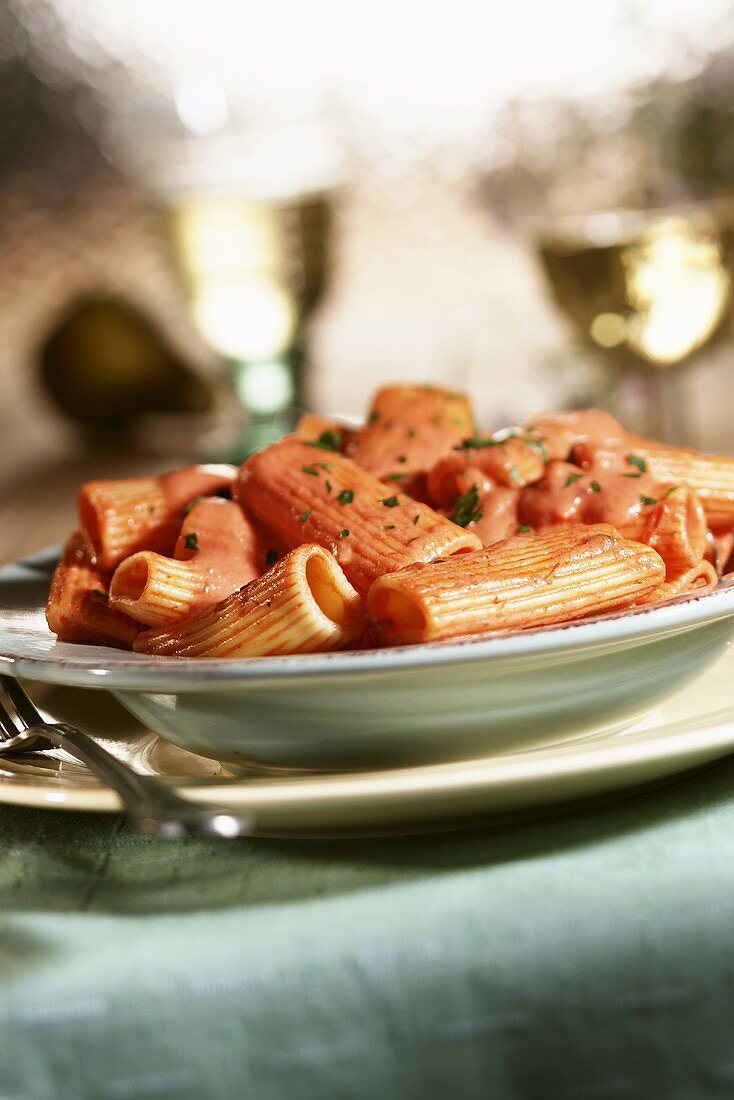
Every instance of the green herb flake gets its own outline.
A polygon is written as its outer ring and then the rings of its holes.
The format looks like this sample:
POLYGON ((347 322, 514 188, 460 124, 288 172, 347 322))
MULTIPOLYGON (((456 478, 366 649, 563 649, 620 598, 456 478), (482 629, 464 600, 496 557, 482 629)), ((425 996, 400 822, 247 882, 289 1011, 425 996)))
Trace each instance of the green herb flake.
POLYGON ((408 438, 414 438, 416 435, 416 430, 413 428, 409 428, 407 432, 408 438))
POLYGON ((192 532, 186 535, 184 541, 185 548, 189 550, 195 551, 199 549, 198 538, 197 534, 192 532))
POLYGON ((349 489, 345 489, 339 493, 336 499, 340 503, 345 505, 353 502, 354 498, 354 494, 353 490, 349 489))
POLYGON ((368 419, 368 423, 375 423, 380 418, 380 414, 377 410, 370 413, 368 419))
POLYGON ((403 464, 407 462, 407 457, 405 454, 397 455, 397 459, 398 463, 403 464))
MULTIPOLYGON (((185 508, 183 513, 184 517, 188 516, 191 511, 199 501, 203 499, 201 495, 196 495, 193 499, 189 501, 185 508)), ((154 510, 151 505, 148 511, 152 511, 154 510)))
POLYGON ((640 471, 636 473, 625 473, 620 476, 625 478, 638 479, 643 475, 640 471))
POLYGON ((591 489, 595 493, 601 492, 601 485, 596 481, 592 481, 590 484, 591 489))
POLYGON ((563 487, 566 488, 570 487, 584 476, 580 473, 570 473, 563 487))
POLYGON ((393 473, 386 475, 385 480, 400 481, 408 479, 411 476, 407 473, 401 473, 393 473))
POLYGON ((93 595, 95 595, 105 600, 109 599, 108 598, 108 593, 101 589, 96 589, 96 588, 92 590, 93 595))
POLYGON ((302 466, 302 472, 311 476, 319 477, 318 470, 311 466, 302 466))
POLYGON ((459 497, 450 518, 451 521, 462 527, 467 527, 470 523, 480 519, 483 514, 483 509, 479 504, 479 488, 475 485, 459 497))
POLYGON ((397 496, 395 495, 382 499, 379 502, 385 506, 390 508, 399 506, 400 502, 397 496))
POLYGON ((662 496, 665 498, 669 497, 673 493, 682 487, 679 485, 671 485, 662 496))
POLYGON ((270 549, 265 553, 264 560, 265 568, 269 568, 275 564, 279 560, 279 556, 276 550, 270 549))
POLYGON ((647 471, 647 466, 644 458, 630 453, 627 457, 627 463, 637 468, 641 474, 647 471))
POLYGON ((394 524, 388 524, 384 525, 384 530, 394 530, 396 525, 394 524))
POLYGON ((500 446, 506 441, 503 439, 496 439, 492 437, 487 437, 473 436, 465 439, 459 444, 452 449, 456 451, 475 449, 480 449, 490 447, 500 446))
POLYGON ((312 513, 313 509, 309 509, 303 513, 298 517, 300 523, 304 523, 308 520, 312 513))
POLYGON ((324 462, 319 462, 314 464, 318 468, 323 470, 326 472, 331 472, 331 464, 324 462))
POLYGON ((339 537, 341 538, 345 538, 349 537, 350 533, 349 529, 341 529, 339 537))
POLYGON ((654 498, 642 495, 640 498, 641 503, 646 506, 651 506, 657 504, 658 502, 657 498, 654 498))
POLYGON ((517 533, 522 534, 531 532, 532 528, 526 524, 522 524, 517 527, 517 533))
POLYGON ((418 514, 414 516, 413 521, 412 520, 413 525, 417 525, 419 521, 420 517, 420 515, 418 514))
POLYGON ((306 445, 337 453, 340 451, 342 440, 342 433, 332 430, 326 430, 321 434, 317 440, 307 441, 306 445))
POLYGON ((327 492, 327 494, 331 494, 333 487, 331 482, 327 479, 325 479, 325 485, 327 492))
POLYGON ((544 440, 538 440, 531 438, 527 438, 526 441, 527 445, 538 450, 544 463, 548 465, 549 459, 549 455, 544 440))

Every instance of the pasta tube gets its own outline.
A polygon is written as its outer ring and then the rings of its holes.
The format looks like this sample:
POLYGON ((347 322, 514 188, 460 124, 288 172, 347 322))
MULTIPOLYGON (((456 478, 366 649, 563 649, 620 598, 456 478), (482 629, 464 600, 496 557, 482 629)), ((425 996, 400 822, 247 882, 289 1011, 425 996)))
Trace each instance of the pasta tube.
POLYGON ((418 561, 426 561, 481 547, 478 537, 422 504, 385 485, 345 457, 291 436, 256 453, 242 465, 236 491, 239 501, 291 549, 306 541, 316 542, 334 554, 350 582, 361 592, 366 592, 376 577, 418 561))
POLYGON ((90 548, 82 532, 75 532, 70 538, 52 579, 46 613, 48 627, 62 641, 104 645, 130 649, 139 630, 138 625, 125 615, 109 606, 107 590, 103 575, 92 562, 90 548))
POLYGON ((708 531, 705 514, 698 494, 682 485, 674 486, 659 486, 656 497, 648 498, 636 515, 618 527, 620 534, 627 538, 646 543, 654 548, 666 563, 666 580, 670 581, 699 565, 705 554, 707 547, 708 531))
POLYGON ((654 549, 621 538, 610 525, 584 526, 579 525, 538 536, 522 536, 506 540, 480 552, 453 559, 416 566, 377 579, 368 596, 367 611, 381 641, 387 644, 406 644, 441 640, 490 631, 527 628, 563 622, 620 607, 658 588, 665 579, 665 564, 654 549))
POLYGON ((675 484, 684 484, 698 492, 710 527, 714 530, 728 529, 734 526, 734 456, 702 454, 690 449, 670 446, 656 441, 630 435, 629 440, 636 453, 644 458, 652 475, 657 481, 675 484))
POLYGON ((652 603, 656 604, 688 592, 697 592, 715 585, 718 579, 717 571, 713 564, 704 560, 674 578, 666 580, 658 589, 635 601, 635 605, 652 603))
POLYGON ((138 652, 171 656, 236 658, 323 651, 341 648, 359 637, 364 627, 364 618, 360 599, 331 554, 318 545, 301 545, 279 561, 265 574, 212 608, 172 628, 144 631, 134 645, 138 652))
POLYGON ((110 585, 110 604, 136 620, 150 626, 172 624, 192 613, 213 605, 258 576, 257 539, 254 528, 236 503, 218 498, 204 498, 193 506, 185 519, 176 546, 174 559, 146 550, 126 558, 116 569, 110 585))
POLYGON ((127 556, 141 550, 151 550, 162 553, 171 552, 181 524, 185 506, 198 495, 207 496, 231 485, 236 475, 236 468, 224 465, 203 465, 189 468, 153 477, 92 481, 85 483, 81 488, 78 501, 80 524, 93 549, 101 570, 112 570, 127 556))
POLYGON ((489 479, 492 484, 517 489, 540 480, 545 473, 544 448, 535 440, 513 436, 504 440, 486 439, 475 437, 464 440, 459 448, 438 462, 428 473, 427 486, 430 498, 437 505, 445 508, 452 507, 460 493, 466 490, 467 471, 471 471, 473 481, 475 472, 480 470, 484 480, 489 479))
POLYGON ((463 394, 432 386, 399 385, 382 388, 375 396, 365 425, 348 445, 345 453, 359 465, 381 479, 393 482, 409 491, 411 479, 431 468, 440 458, 474 432, 474 421, 469 399, 463 394))
POLYGON ((568 458, 575 445, 584 443, 599 444, 618 443, 626 437, 625 429, 611 414, 599 409, 584 409, 570 412, 542 414, 533 418, 526 423, 526 431, 544 443, 549 460, 564 460, 568 458))

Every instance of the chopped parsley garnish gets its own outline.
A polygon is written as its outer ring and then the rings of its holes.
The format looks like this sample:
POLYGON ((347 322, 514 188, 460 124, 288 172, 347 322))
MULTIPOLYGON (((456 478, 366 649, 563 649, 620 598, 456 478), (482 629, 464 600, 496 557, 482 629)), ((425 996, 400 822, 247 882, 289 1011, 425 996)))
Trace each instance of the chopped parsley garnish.
POLYGON ((385 530, 391 530, 395 529, 395 524, 387 524, 383 526, 385 530))
POLYGON ((301 471, 309 475, 319 477, 318 470, 311 466, 303 466, 301 471))
POLYGON ((584 476, 580 473, 571 473, 564 484, 564 488, 570 487, 584 476))
POLYGON ((528 533, 532 530, 531 526, 526 524, 522 524, 517 527, 517 534, 524 533, 528 533))
POLYGON ((398 463, 402 464, 406 463, 408 457, 404 454, 402 454, 397 456, 397 459, 398 463))
POLYGON ((420 517, 420 515, 418 514, 414 516, 413 521, 412 520, 413 525, 417 525, 419 521, 420 517))
POLYGON ((306 522, 312 513, 313 509, 309 509, 303 513, 299 517, 299 522, 304 523, 306 522))
POLYGON ((549 456, 545 442, 542 439, 538 440, 531 438, 527 438, 526 441, 529 446, 538 450, 544 463, 548 464, 549 460, 549 456))
POLYGON ((198 538, 197 534, 192 532, 185 536, 184 543, 186 549, 195 551, 199 549, 198 538))
POLYGON ((406 473, 393 473, 386 475, 385 481, 386 480, 400 481, 408 479, 410 475, 406 473))
POLYGON ((642 495, 640 499, 643 505, 649 506, 657 504, 658 502, 657 498, 654 498, 642 495))
POLYGON ((622 474, 622 477, 636 479, 642 476, 641 471, 636 473, 628 473, 622 474))
POLYGON ((338 453, 341 447, 342 437, 341 433, 333 430, 326 430, 321 434, 317 440, 307 441, 306 445, 338 453))
POLYGON ((275 564, 279 560, 279 556, 276 550, 270 548, 265 554, 264 559, 264 563, 266 568, 268 568, 275 564))
POLYGON ((409 428, 407 432, 408 438, 414 438, 416 434, 416 430, 413 428, 409 428))
MULTIPOLYGON (((197 495, 189 501, 185 508, 183 513, 184 517, 188 516, 190 512, 195 506, 199 501, 203 499, 201 495, 197 495)), ((150 506, 148 511, 154 511, 154 507, 150 506)))
POLYGON ((630 453, 627 457, 628 464, 636 467, 640 473, 646 472, 647 467, 644 458, 630 453))
POLYGON ((327 494, 331 494, 333 487, 331 482, 327 479, 325 481, 325 485, 327 492, 327 494))
POLYGON ((450 518, 451 521, 462 527, 466 527, 470 523, 475 521, 481 518, 483 514, 483 509, 479 504, 479 488, 475 485, 459 497, 450 518))
POLYGON ((93 594, 107 600, 108 596, 107 592, 103 590, 96 588, 92 590, 93 594))
POLYGON ((320 462, 313 464, 317 467, 327 472, 331 472, 331 464, 324 462, 320 462))
POLYGON ((474 436, 465 439, 452 449, 457 451, 499 446, 506 442, 506 439, 496 439, 492 437, 484 437, 474 436))
POLYGON ((340 538, 344 538, 349 537, 350 533, 349 529, 342 529, 339 536, 340 538))
POLYGON ((386 507, 395 507, 399 506, 400 502, 397 496, 394 495, 387 498, 381 499, 380 502, 382 504, 386 507))
POLYGON ((354 499, 354 494, 353 490, 349 489, 343 489, 338 495, 336 499, 339 503, 344 504, 351 504, 354 499))
POLYGON ((380 415, 379 411, 374 411, 370 413, 368 419, 368 423, 374 423, 379 419, 380 415))
POLYGON ((666 498, 676 491, 682 487, 679 485, 671 485, 666 491, 663 495, 665 499, 666 498))
POLYGON ((601 492, 601 485, 596 481, 592 481, 590 484, 591 489, 595 493, 601 492))

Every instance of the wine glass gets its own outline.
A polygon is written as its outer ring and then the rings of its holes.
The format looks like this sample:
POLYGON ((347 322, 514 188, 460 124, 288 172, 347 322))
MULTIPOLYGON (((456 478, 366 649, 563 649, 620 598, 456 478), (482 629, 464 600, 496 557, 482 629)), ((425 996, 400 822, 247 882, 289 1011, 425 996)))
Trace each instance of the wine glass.
POLYGON ((670 209, 642 211, 601 211, 585 217, 562 218, 533 228, 534 243, 556 304, 573 324, 583 344, 620 379, 635 377, 646 395, 646 421, 642 429, 659 438, 683 444, 690 442, 683 374, 707 351, 730 334, 732 311, 732 258, 734 235, 731 203, 719 203, 670 209))

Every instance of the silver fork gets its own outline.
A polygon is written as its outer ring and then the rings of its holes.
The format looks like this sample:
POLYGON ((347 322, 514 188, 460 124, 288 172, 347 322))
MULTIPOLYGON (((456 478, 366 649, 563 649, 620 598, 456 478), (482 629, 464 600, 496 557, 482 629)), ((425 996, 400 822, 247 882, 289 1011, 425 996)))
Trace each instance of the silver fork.
POLYGON ((52 747, 62 749, 84 764, 119 795, 131 824, 143 834, 174 839, 187 835, 206 835, 230 838, 253 834, 252 818, 209 804, 192 802, 172 791, 156 778, 140 774, 114 756, 81 730, 67 723, 46 722, 18 681, 10 677, 0 675, 0 682, 13 705, 20 729, 6 707, 0 701, 0 757, 34 752, 52 747))

